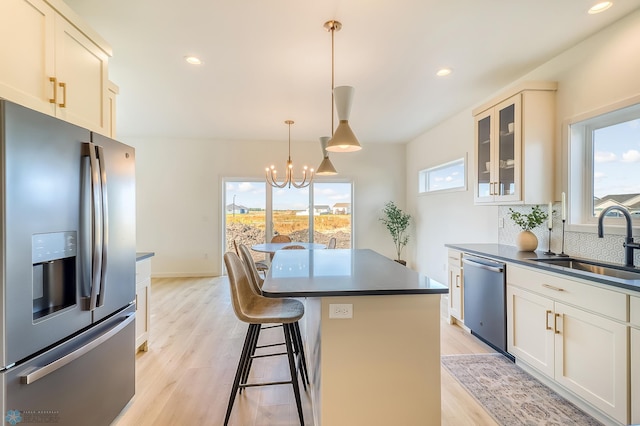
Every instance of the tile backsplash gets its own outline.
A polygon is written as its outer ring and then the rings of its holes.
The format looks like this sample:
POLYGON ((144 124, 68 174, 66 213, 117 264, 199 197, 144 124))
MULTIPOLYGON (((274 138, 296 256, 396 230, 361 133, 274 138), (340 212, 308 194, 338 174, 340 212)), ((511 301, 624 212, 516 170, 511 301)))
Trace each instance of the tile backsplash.
MULTIPOLYGON (((595 259, 607 262, 624 264, 624 235, 605 234, 601 240, 595 232, 575 232, 565 231, 564 253, 573 256, 595 259)), ((500 206, 498 210, 499 218, 504 220, 504 227, 499 228, 498 239, 500 244, 515 246, 516 236, 522 230, 509 218, 509 208, 522 213, 530 213, 533 206, 529 205, 522 205, 518 206, 500 206)), ((561 203, 557 203, 552 206, 555 212, 553 219, 553 228, 551 234, 551 251, 557 253, 562 252, 562 223, 560 219, 561 203)), ((538 251, 546 252, 549 247, 549 232, 546 223, 531 231, 538 237, 538 251)), ((635 250, 634 261, 636 266, 640 266, 640 250, 635 250)), ((548 205, 539 205, 545 213, 548 205)), ((640 239, 636 235, 635 240, 640 239)))

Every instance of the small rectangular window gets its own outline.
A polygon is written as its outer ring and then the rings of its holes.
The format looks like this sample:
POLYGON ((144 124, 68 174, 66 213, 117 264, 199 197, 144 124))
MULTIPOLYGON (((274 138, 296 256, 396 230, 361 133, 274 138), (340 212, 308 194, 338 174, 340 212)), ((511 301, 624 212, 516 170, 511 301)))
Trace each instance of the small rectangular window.
POLYGON ((419 172, 419 193, 427 193, 447 191, 466 190, 466 156, 450 162, 442 164, 423 170, 419 172))

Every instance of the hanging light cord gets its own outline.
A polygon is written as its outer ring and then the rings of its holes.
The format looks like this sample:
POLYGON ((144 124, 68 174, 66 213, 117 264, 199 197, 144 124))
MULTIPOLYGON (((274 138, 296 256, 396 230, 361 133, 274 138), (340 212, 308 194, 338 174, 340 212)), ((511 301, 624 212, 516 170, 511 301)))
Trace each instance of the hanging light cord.
POLYGON ((335 26, 335 22, 332 22, 331 27, 331 86, 331 130, 330 135, 333 135, 334 129, 334 70, 334 40, 335 26))

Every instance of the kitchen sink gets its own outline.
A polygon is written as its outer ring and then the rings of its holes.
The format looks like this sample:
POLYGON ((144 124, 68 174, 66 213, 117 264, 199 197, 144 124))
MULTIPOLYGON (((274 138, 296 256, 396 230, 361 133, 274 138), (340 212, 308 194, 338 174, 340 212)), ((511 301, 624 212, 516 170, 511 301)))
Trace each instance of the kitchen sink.
POLYGON ((576 270, 584 271, 599 275, 627 280, 640 280, 640 269, 623 267, 600 262, 582 259, 568 258, 538 258, 528 259, 528 260, 571 269, 576 270))

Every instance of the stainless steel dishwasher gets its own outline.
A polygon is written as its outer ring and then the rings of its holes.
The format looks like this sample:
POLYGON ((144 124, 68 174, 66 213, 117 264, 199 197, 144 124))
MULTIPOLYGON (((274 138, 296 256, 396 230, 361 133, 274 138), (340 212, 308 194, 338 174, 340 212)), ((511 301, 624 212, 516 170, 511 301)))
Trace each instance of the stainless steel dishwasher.
POLYGON ((470 329, 473 334, 495 349, 511 358, 507 353, 506 340, 506 267, 505 263, 485 258, 469 255, 465 253, 463 257, 464 279, 464 325, 470 329))

